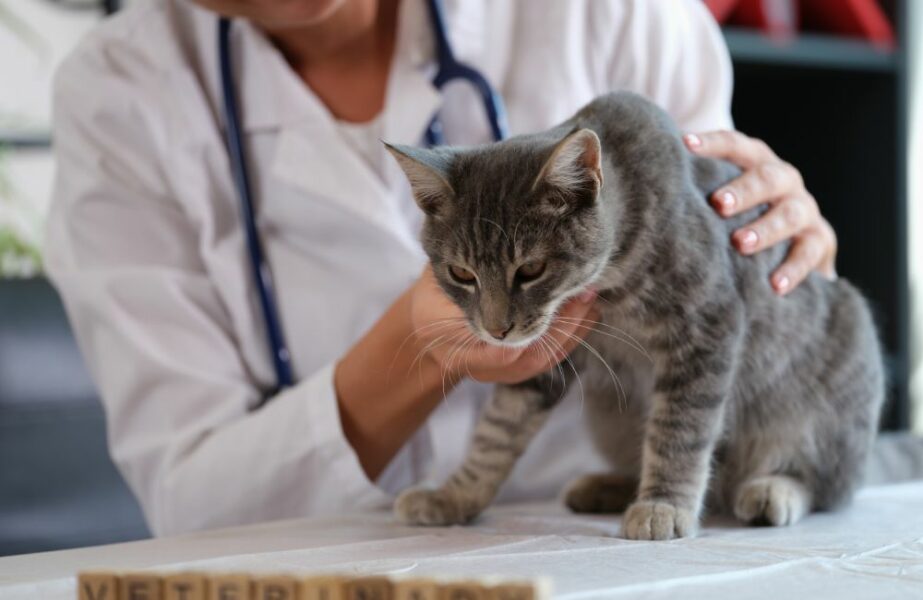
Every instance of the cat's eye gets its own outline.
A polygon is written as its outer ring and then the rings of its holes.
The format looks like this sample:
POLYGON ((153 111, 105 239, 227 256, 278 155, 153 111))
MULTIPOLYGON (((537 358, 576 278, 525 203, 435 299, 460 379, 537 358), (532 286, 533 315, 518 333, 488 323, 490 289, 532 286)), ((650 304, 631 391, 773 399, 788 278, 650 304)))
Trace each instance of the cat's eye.
POLYGON ((516 273, 516 278, 521 282, 528 282, 536 279, 542 275, 545 271, 546 263, 542 261, 531 261, 520 266, 516 273))
POLYGON ((473 284, 476 280, 474 273, 465 268, 454 265, 449 267, 449 271, 454 280, 459 283, 468 285, 473 284))

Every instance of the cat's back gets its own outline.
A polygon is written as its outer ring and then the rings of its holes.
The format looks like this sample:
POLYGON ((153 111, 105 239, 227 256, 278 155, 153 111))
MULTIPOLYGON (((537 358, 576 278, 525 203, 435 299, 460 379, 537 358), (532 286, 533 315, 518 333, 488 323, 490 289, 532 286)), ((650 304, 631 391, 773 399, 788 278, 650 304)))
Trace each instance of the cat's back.
POLYGON ((575 126, 590 128, 595 131, 600 139, 604 155, 608 155, 617 164, 625 168, 642 167, 648 172, 674 173, 683 163, 685 149, 682 144, 680 131, 673 120, 664 110, 642 96, 632 92, 614 92, 596 98, 577 113, 573 120, 575 126))
POLYGON ((671 117, 654 103, 635 93, 615 92, 598 97, 575 115, 573 125, 590 127, 599 135, 603 149, 622 175, 649 189, 657 189, 655 202, 659 209, 669 203, 682 208, 664 213, 667 222, 659 223, 657 230, 664 243, 675 244, 684 256, 701 256, 697 269, 725 269, 751 323, 774 323, 767 336, 754 336, 772 348, 799 339, 840 338, 838 347, 869 348, 877 349, 875 329, 868 304, 861 292, 844 280, 831 282, 818 275, 812 275, 789 295, 780 298, 769 284, 771 275, 788 253, 789 245, 784 242, 754 255, 743 256, 734 249, 730 241, 732 232, 757 219, 767 208, 763 206, 727 219, 719 215, 708 204, 707 197, 721 186, 740 175, 740 169, 728 162, 694 155, 683 144, 680 131, 671 117))
POLYGON ((653 102, 634 92, 618 91, 599 96, 585 106, 575 115, 575 119, 587 123, 598 123, 599 127, 594 129, 610 135, 634 135, 638 133, 650 133, 657 132, 678 137, 680 132, 675 123, 668 113, 653 102))

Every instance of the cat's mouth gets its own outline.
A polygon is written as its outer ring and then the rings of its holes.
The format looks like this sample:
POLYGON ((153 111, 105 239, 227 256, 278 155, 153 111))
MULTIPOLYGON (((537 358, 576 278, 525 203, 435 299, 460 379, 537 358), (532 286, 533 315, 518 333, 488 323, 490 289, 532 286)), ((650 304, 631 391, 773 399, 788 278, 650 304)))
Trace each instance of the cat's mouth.
POLYGON ((519 349, 534 346, 538 349, 545 349, 556 350, 552 341, 541 342, 544 338, 556 330, 555 321, 562 306, 570 299, 593 288, 589 284, 574 287, 552 301, 541 309, 538 313, 526 318, 520 323, 516 323, 501 337, 492 334, 481 325, 471 327, 475 334, 483 341, 490 345, 515 349, 519 349))
POLYGON ((545 314, 539 314, 527 319, 521 324, 516 324, 501 339, 496 337, 482 327, 477 327, 474 332, 481 340, 491 345, 515 349, 520 349, 540 344, 540 340, 551 331, 556 311, 552 310, 545 314))
POLYGON ((477 330, 478 337, 483 341, 494 346, 518 349, 530 346, 538 341, 546 332, 547 328, 534 327, 529 330, 524 332, 512 331, 502 339, 498 339, 482 329, 477 330))

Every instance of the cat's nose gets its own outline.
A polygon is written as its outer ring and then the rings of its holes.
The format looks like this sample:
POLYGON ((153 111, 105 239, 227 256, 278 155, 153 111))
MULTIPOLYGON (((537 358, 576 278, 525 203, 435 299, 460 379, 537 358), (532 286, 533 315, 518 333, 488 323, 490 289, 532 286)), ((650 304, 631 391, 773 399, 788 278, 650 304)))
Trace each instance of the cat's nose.
POLYGON ((496 328, 487 328, 488 333, 494 338, 498 340, 503 340, 513 328, 513 324, 511 323, 507 326, 496 328))

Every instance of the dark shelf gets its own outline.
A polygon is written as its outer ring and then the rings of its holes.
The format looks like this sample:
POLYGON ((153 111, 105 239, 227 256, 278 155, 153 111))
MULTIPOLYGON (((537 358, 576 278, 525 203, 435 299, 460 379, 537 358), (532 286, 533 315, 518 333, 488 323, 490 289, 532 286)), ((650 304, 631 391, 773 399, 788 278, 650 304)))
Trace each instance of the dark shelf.
POLYGON ((809 68, 875 72, 896 72, 898 63, 897 56, 893 50, 881 47, 868 42, 823 34, 803 33, 791 38, 775 38, 751 29, 736 27, 725 27, 723 33, 734 62, 809 68))
POLYGON ((51 139, 49 135, 37 133, 25 133, 11 132, 0 130, 0 149, 4 148, 21 149, 45 149, 51 147, 51 139))
MULTIPOLYGON (((889 380, 888 401, 881 416, 883 429, 907 429, 909 422, 909 330, 906 221, 906 40, 905 28, 896 27, 899 37, 896 49, 886 49, 862 40, 811 33, 780 41, 751 29, 727 28, 724 32, 733 62, 735 83, 733 114, 736 128, 763 140, 781 156, 797 166, 839 238, 838 272, 864 292, 871 304, 883 345, 889 380)), ((904 1, 900 0, 896 15, 904 15, 904 1)))

